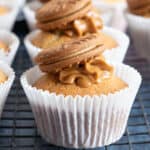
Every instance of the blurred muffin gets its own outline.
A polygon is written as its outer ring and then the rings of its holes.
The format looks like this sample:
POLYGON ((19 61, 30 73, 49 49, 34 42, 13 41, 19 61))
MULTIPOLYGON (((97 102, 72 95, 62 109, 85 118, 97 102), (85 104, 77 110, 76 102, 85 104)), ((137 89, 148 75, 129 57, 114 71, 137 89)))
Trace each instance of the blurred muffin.
POLYGON ((13 61, 19 46, 20 42, 17 36, 14 34, 8 31, 4 30, 0 30, 0 60, 1 60, 5 62, 10 65, 11 65, 13 61))
POLYGON ((147 59, 149 62, 150 60, 150 50, 149 52, 150 46, 150 26, 150 0, 139 1, 137 0, 128 0, 128 8, 125 13, 127 21, 128 21, 129 28, 134 44, 135 47, 139 56, 140 56, 147 59))
POLYGON ((111 53, 116 53, 116 55, 114 54, 112 58, 112 60, 118 61, 122 61, 125 55, 129 42, 129 41, 126 37, 122 36, 122 33, 119 33, 114 30, 113 35, 110 33, 108 28, 107 32, 103 32, 103 22, 100 18, 98 13, 94 10, 90 0, 83 1, 83 0, 78 1, 64 0, 66 1, 60 0, 52 0, 41 6, 41 8, 37 10, 36 15, 37 23, 37 27, 42 31, 35 31, 29 34, 25 39, 25 44, 27 48, 29 54, 32 60, 34 59, 34 58, 40 51, 50 47, 57 46, 65 42, 85 35, 94 33, 101 34, 102 40, 101 38, 101 42, 107 42, 105 43, 101 43, 106 46, 106 50, 110 51, 114 49, 115 50, 111 53), (116 49, 120 49, 121 51, 119 54, 116 49), (125 41, 125 47, 124 45, 121 41, 125 41), (112 43, 112 45, 107 46, 108 43, 112 43), (123 49, 122 51, 122 47, 123 45, 123 49), (123 37, 124 39, 121 38, 123 37))
POLYGON ((12 4, 14 3, 10 3, 7 1, 0 1, 0 29, 12 30, 13 27, 16 20, 16 19, 18 12, 18 8, 14 5, 12 4))

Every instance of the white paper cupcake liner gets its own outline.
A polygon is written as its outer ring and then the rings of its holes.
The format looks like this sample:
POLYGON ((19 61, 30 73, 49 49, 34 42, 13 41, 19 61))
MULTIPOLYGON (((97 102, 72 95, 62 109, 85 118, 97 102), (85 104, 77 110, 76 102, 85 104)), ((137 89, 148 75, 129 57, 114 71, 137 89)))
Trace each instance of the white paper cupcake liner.
POLYGON ((0 70, 2 71, 8 76, 8 80, 1 84, 0 85, 0 117, 3 110, 4 105, 6 101, 6 99, 8 95, 9 92, 14 80, 15 76, 15 74, 13 70, 5 63, 1 61, 0 62, 0 70))
POLYGON ((108 10, 110 9, 114 10, 111 12, 113 13, 113 17, 111 22, 110 25, 114 28, 119 29, 119 30, 124 32, 126 30, 127 26, 127 24, 123 14, 124 11, 127 6, 128 5, 124 2, 123 4, 123 2, 117 3, 108 3, 101 0, 93 0, 93 3, 94 5, 99 7, 100 8, 104 8, 108 10))
POLYGON ((126 18, 129 26, 129 30, 134 43, 134 45, 137 51, 140 56, 149 60, 150 62, 150 20, 149 18, 145 18, 140 16, 135 16, 137 15, 132 14, 126 10, 125 13, 126 18))
POLYGON ((26 48, 31 60, 32 60, 33 64, 34 63, 34 59, 38 54, 41 50, 41 48, 39 48, 33 45, 31 41, 34 37, 38 35, 39 32, 42 32, 40 30, 37 30, 33 31, 26 36, 24 40, 24 43, 26 48))
POLYGON ((117 47, 109 50, 107 50, 103 53, 105 54, 103 54, 106 59, 107 60, 111 62, 119 62, 117 63, 123 62, 124 59, 126 55, 129 45, 130 41, 128 36, 124 33, 120 31, 109 27, 105 27, 103 30, 103 32, 109 35, 115 39, 117 41, 118 45, 117 47))
POLYGON ((5 62, 10 65, 11 65, 13 61, 19 46, 20 42, 17 36, 11 32, 3 30, 0 30, 0 40, 4 41, 9 47, 10 51, 7 53, 0 49, 0 60, 1 60, 5 62))
POLYGON ((104 25, 110 26, 110 23, 111 25, 113 15, 112 14, 112 10, 105 10, 101 9, 102 13, 100 13, 100 17, 102 18, 104 25))
POLYGON ((74 97, 70 96, 57 95, 54 93, 49 93, 48 91, 38 90, 31 86, 43 75, 38 67, 34 67, 23 74, 21 78, 21 83, 27 96, 32 108, 39 132, 46 141, 52 144, 65 147, 76 148, 92 148, 99 147, 110 144, 120 139, 123 134, 125 130, 130 111, 141 82, 141 77, 139 73, 134 69, 128 66, 121 64, 115 64, 116 71, 116 75, 126 82, 130 86, 127 88, 119 91, 113 94, 97 96, 83 96, 85 97, 78 96, 74 97))
POLYGON ((98 5, 94 5, 98 11, 101 19, 103 20, 103 24, 109 26, 111 24, 113 16, 113 10, 111 9, 104 8, 98 5))
POLYGON ((6 1, 3 0, 1 2, 0 0, 0 5, 6 6, 6 7, 10 8, 10 12, 9 12, 4 15, 0 15, 0 29, 11 30, 12 30, 13 27, 15 23, 16 19, 19 9, 12 4, 14 3, 11 3, 5 0, 6 1))
POLYGON ((30 30, 32 30, 36 29, 36 25, 35 10, 38 9, 41 5, 41 3, 37 1, 32 1, 34 2, 27 3, 23 9, 23 10, 25 17, 26 20, 30 30))
POLYGON ((12 6, 13 4, 13 6, 18 8, 21 9, 24 5, 26 1, 27 0, 2 0, 0 1, 5 1, 9 3, 11 3, 12 6))
MULTIPOLYGON (((118 62, 122 62, 124 60, 126 53, 128 49, 129 43, 129 39, 127 35, 115 29, 108 27, 104 27, 103 32, 104 32, 111 36, 117 41, 118 45, 117 47, 109 50, 106 50, 103 55, 104 55, 105 58, 110 61, 118 62)), ((34 59, 41 50, 41 49, 35 46, 31 43, 31 41, 40 31, 41 30, 36 30, 32 32, 27 35, 24 41, 27 51, 34 65, 34 59)))

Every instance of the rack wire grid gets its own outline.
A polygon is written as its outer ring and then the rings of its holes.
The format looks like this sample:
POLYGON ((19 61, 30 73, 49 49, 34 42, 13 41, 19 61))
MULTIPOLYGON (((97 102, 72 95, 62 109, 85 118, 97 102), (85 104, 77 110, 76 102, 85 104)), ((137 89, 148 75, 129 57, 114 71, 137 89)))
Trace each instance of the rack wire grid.
MULTIPOLYGON (((50 145, 43 140, 38 133, 32 112, 29 104, 21 86, 19 80, 20 75, 27 69, 32 66, 23 44, 23 40, 24 36, 28 33, 27 27, 24 21, 16 23, 14 30, 15 33, 20 37, 21 41, 21 45, 13 65, 15 71, 17 76, 11 91, 8 97, 7 102, 4 108, 3 114, 0 123, 0 150, 67 150, 67 149, 50 145)), ((125 62, 126 63, 136 68, 140 71, 143 76, 143 82, 134 104, 131 112, 126 131, 124 135, 118 142, 106 147, 101 148, 97 148, 94 150, 150 150, 150 64, 143 59, 138 57, 131 43, 125 62)))

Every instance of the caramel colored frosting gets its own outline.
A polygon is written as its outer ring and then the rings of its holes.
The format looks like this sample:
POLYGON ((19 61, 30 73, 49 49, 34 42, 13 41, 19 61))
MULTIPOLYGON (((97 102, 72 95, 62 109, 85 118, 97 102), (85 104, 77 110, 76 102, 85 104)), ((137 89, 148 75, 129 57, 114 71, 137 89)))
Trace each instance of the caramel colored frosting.
POLYGON ((0 6, 0 15, 4 15, 9 12, 9 8, 8 8, 4 6, 0 6))
POLYGON ((102 20, 101 20, 99 15, 95 10, 94 8, 93 10, 89 11, 85 16, 84 18, 75 20, 73 23, 73 30, 76 30, 74 31, 78 34, 76 35, 82 36, 88 33, 96 33, 100 31, 103 27, 103 25, 102 20))
POLYGON ((7 44, 0 40, 0 50, 4 51, 5 52, 9 52, 9 46, 7 44))
POLYGON ((59 72, 58 73, 59 82, 63 84, 77 84, 75 85, 79 86, 83 88, 86 88, 92 85, 93 84, 97 84, 102 82, 102 80, 104 80, 110 77, 113 73, 113 67, 112 67, 106 63, 102 56, 100 56, 85 62, 83 62, 79 64, 75 65, 72 66, 62 70, 59 72))
POLYGON ((0 84, 4 83, 8 78, 0 69, 0 84))

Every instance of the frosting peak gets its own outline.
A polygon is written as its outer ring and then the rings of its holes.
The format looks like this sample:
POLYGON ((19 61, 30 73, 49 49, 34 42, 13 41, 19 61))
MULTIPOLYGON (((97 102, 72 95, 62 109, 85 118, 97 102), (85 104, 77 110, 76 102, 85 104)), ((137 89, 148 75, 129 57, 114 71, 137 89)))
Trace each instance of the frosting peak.
POLYGON ((89 87, 90 85, 99 83, 103 80, 110 77, 112 75, 113 71, 113 67, 106 63, 102 56, 88 60, 90 61, 80 63, 80 64, 73 65, 72 67, 61 70, 58 74, 59 76, 59 81, 64 84, 76 84, 78 86, 85 88, 89 87))
POLYGON ((97 33, 101 28, 102 30, 103 25, 102 21, 96 11, 92 10, 88 12, 84 18, 75 20, 73 23, 73 27, 75 31, 76 31, 79 36, 81 36, 89 32, 90 33, 97 33))

